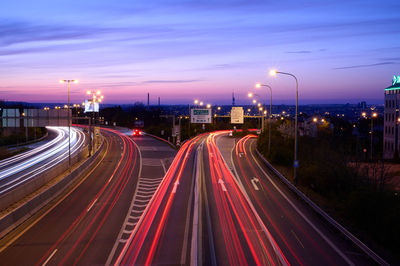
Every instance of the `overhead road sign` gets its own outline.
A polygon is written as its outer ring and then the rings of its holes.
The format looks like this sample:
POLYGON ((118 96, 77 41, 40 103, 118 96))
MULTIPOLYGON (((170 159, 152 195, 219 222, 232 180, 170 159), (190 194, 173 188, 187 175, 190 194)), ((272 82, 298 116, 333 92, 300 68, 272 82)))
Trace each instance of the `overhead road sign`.
POLYGON ((232 107, 231 112, 231 124, 243 124, 244 122, 244 112, 243 107, 232 107))
POLYGON ((212 123, 211 116, 211 109, 191 109, 191 123, 212 123))

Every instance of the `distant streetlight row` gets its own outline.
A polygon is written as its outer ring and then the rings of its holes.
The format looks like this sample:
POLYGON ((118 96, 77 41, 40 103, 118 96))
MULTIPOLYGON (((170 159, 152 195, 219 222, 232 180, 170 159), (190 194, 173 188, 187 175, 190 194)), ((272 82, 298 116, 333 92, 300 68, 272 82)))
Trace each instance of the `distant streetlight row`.
MULTIPOLYGON (((70 142, 71 138, 70 133, 71 121, 70 110, 69 112, 70 106, 70 83, 79 83, 79 81, 75 79, 62 79, 58 81, 61 83, 67 83, 68 95, 68 101, 67 105, 64 105, 64 108, 67 109, 68 117, 68 143, 69 143, 68 147, 68 151, 69 157, 68 155, 69 161, 69 171, 71 171, 71 144, 70 142)), ((92 94, 92 97, 93 95, 92 100, 93 104, 97 102, 101 103, 104 98, 104 96, 102 96, 100 91, 97 91, 93 93, 90 91, 88 91, 87 94, 92 94)), ((56 111, 62 108, 58 106, 55 106, 56 111)), ((78 104, 74 104, 73 107, 80 107, 80 105, 78 104)), ((50 108, 45 106, 44 110, 49 110, 50 108)), ((84 103, 82 103, 82 106, 84 106, 84 103)))
MULTIPOLYGON (((195 105, 203 106, 204 104, 204 102, 202 101, 197 100, 199 99, 195 99, 194 102, 195 105)), ((211 104, 206 104, 206 108, 209 109, 211 108, 211 104)))

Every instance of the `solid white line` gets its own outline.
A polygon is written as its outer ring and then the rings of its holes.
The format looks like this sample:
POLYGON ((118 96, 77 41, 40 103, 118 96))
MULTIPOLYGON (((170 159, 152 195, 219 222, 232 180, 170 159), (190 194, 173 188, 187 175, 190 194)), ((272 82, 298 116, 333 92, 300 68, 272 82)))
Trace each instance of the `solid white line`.
POLYGON ((165 163, 163 159, 160 159, 162 167, 163 167, 164 175, 165 175, 167 171, 166 168, 165 163))
POLYGON ((55 254, 58 250, 59 249, 55 249, 47 259, 42 265, 43 266, 45 266, 55 254))
POLYGON ((302 243, 293 230, 291 230, 292 233, 303 248, 304 249, 305 248, 303 244, 302 243))
POLYGON ((98 198, 97 197, 89 207, 88 206, 87 212, 89 212, 92 207, 93 207, 96 202, 97 202, 98 198))

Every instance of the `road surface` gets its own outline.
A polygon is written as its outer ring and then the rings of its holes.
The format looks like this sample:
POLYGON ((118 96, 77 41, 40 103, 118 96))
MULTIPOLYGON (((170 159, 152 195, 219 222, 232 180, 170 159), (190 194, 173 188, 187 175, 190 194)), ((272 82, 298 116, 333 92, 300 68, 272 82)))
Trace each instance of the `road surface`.
POLYGON ((36 215, 25 224, 1 241, 1 247, 0 260, 7 265, 65 265, 76 264, 81 265, 106 264, 111 253, 119 248, 117 244, 130 236, 129 225, 136 223, 131 217, 132 207, 136 208, 139 199, 146 205, 145 198, 140 198, 145 183, 152 179, 152 186, 145 186, 148 197, 151 192, 150 188, 156 187, 161 180, 175 152, 168 145, 147 137, 133 140, 131 136, 112 129, 101 129, 106 141, 106 151, 100 161, 95 166, 61 197, 52 202, 49 207, 36 215))

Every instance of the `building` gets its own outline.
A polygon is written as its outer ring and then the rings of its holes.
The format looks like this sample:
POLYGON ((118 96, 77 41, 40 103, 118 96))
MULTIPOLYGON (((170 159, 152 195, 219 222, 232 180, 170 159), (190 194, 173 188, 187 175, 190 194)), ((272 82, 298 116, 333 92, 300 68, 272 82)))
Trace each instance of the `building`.
POLYGON ((384 109, 384 132, 383 151, 383 155, 385 159, 392 159, 398 156, 399 146, 399 138, 400 132, 399 128, 400 120, 399 112, 400 102, 400 76, 394 76, 391 86, 385 89, 385 93, 384 94, 385 98, 384 109))

